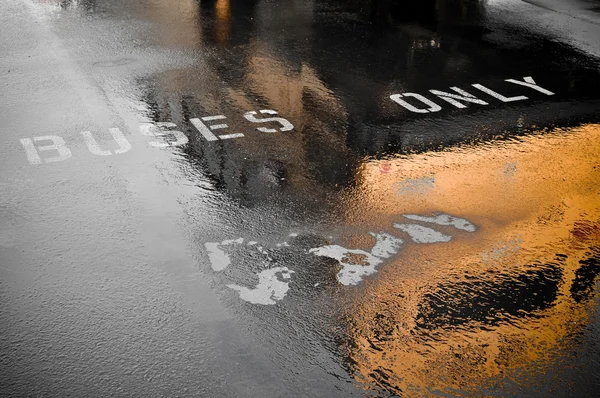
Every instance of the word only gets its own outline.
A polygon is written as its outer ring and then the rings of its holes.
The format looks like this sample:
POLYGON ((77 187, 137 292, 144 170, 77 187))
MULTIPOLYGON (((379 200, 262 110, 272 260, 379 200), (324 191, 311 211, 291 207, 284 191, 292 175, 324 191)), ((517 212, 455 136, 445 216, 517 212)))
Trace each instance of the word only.
MULTIPOLYGON (((390 95, 390 99, 411 112, 423 114, 437 112, 443 109, 441 105, 420 94, 414 93, 403 93, 390 95), (407 101, 410 97, 414 103, 418 101, 419 105, 412 104, 407 101)), ((451 93, 432 89, 428 91, 438 98, 449 103, 457 108, 462 109, 467 107, 464 103, 472 103, 482 105, 489 105, 487 102, 457 87, 449 87, 455 93, 451 93)), ((472 84, 473 87, 482 92, 505 103, 526 100, 529 98, 523 95, 507 97, 488 88, 480 84, 472 84)), ((523 78, 523 80, 507 79, 504 81, 529 88, 549 96, 554 95, 554 93, 536 84, 532 77, 528 76, 523 78)))

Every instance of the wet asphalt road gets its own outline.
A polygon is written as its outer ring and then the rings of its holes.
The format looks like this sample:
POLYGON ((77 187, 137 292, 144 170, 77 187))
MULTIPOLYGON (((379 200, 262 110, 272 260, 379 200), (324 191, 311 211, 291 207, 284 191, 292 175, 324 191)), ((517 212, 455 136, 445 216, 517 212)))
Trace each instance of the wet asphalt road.
POLYGON ((204 396, 208 397, 353 396, 598 396, 600 373, 598 278, 600 258, 600 5, 597 1, 519 0, 456 1, 295 0, 2 0, 0 8, 0 396, 204 396))

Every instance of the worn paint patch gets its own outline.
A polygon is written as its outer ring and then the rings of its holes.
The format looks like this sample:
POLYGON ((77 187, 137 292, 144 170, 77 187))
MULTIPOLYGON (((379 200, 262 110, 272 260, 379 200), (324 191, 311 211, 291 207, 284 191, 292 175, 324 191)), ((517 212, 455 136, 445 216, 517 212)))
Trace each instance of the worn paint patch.
POLYGON ((371 252, 372 255, 382 258, 388 258, 397 253, 400 249, 403 243, 403 240, 390 234, 384 233, 375 234, 377 233, 371 233, 369 234, 376 238, 376 243, 372 249, 371 252))
POLYGON ((361 282, 363 278, 376 272, 375 267, 380 264, 382 260, 368 252, 358 249, 350 249, 337 245, 329 245, 311 249, 308 252, 320 256, 332 258, 338 261, 343 268, 338 272, 337 277, 338 281, 344 285, 356 285, 361 282))
POLYGON ((452 226, 458 229, 463 230, 469 232, 475 232, 476 228, 473 224, 463 218, 455 217, 445 214, 439 214, 432 216, 410 215, 404 215, 404 217, 411 220, 432 223, 439 225, 448 226, 452 226))
POLYGON ((338 245, 329 245, 317 248, 310 249, 309 252, 319 256, 329 257, 338 261, 342 268, 337 275, 338 281, 344 285, 356 285, 361 282, 364 278, 376 272, 376 267, 383 262, 382 258, 388 258, 397 253, 403 242, 402 240, 386 233, 369 233, 376 238, 376 242, 370 253, 366 251, 358 249, 348 249, 338 245))
POLYGON ((394 224, 394 227, 399 229, 407 233, 410 237, 413 242, 418 243, 432 243, 447 242, 451 240, 451 237, 442 233, 427 227, 415 224, 394 224))
POLYGON ((244 240, 243 238, 239 238, 234 240, 225 240, 221 242, 209 242, 205 243, 212 269, 215 271, 222 271, 226 269, 231 263, 229 255, 222 250, 219 246, 225 246, 233 244, 242 244, 244 240))
POLYGON ((276 267, 262 271, 258 274, 259 282, 254 288, 250 288, 234 284, 227 284, 228 288, 238 291, 241 299, 253 304, 270 305, 276 304, 276 301, 282 300, 286 295, 289 289, 289 282, 280 280, 277 275, 280 274, 283 279, 289 280, 294 272, 286 267, 276 267))

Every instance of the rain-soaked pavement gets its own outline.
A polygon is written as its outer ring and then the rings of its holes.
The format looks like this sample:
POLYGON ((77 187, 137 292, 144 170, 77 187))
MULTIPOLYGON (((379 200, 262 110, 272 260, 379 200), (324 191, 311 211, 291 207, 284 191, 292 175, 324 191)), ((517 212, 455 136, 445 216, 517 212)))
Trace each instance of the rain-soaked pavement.
POLYGON ((600 3, 595 0, 277 0, 1 0, 0 11, 0 396, 204 396, 208 397, 493 396, 600 396, 600 301, 598 279, 600 271, 600 3))

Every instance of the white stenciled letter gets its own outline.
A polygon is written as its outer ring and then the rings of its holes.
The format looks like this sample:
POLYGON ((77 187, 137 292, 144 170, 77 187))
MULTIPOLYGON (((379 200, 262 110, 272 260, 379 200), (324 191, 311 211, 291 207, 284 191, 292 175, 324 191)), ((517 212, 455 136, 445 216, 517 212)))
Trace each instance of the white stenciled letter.
POLYGON ((527 77, 523 77, 524 81, 521 81, 513 79, 506 79, 505 81, 530 88, 545 94, 549 96, 554 95, 554 93, 537 85, 533 79, 533 78, 529 76, 527 77))
POLYGON ((404 93, 402 94, 395 94, 390 96, 390 99, 407 109, 413 112, 418 113, 423 113, 436 112, 441 111, 442 107, 430 100, 423 96, 419 94, 411 93, 404 93), (412 97, 418 100, 428 106, 430 108, 424 109, 418 108, 414 106, 401 98, 403 97, 412 97))
POLYGON ((176 124, 169 122, 159 122, 155 123, 142 123, 139 128, 142 135, 153 137, 163 137, 162 141, 153 141, 149 142, 150 146, 161 148, 172 146, 180 146, 188 143, 188 139, 183 132, 175 130, 169 130, 177 127, 176 124), (170 136, 174 136, 177 140, 167 140, 170 136))
POLYGON ((26 152, 26 156, 31 164, 41 164, 42 160, 37 151, 45 151, 54 150, 58 152, 58 156, 43 159, 46 163, 63 161, 71 157, 72 155, 71 151, 66 146, 63 137, 52 135, 45 136, 33 137, 33 141, 29 138, 25 138, 20 140, 26 152), (36 147, 32 141, 38 142, 39 141, 52 141, 52 145, 45 145, 36 147))
MULTIPOLYGON (((102 150, 90 131, 85 131, 81 133, 90 152, 96 155, 105 156, 111 155, 113 153, 109 150, 102 150)), ((122 133, 119 128, 111 128, 109 130, 111 134, 119 146, 120 147, 113 152, 116 154, 120 154, 128 152, 131 148, 130 144, 122 133)))
MULTIPOLYGON (((279 131, 283 132, 292 130, 294 127, 288 120, 281 117, 274 117, 258 119, 254 116, 258 113, 254 111, 245 112, 244 116, 247 120, 253 123, 257 123, 278 122, 283 126, 279 130, 274 128, 258 127, 257 130, 266 133, 274 133, 279 131)), ((275 110, 260 110, 259 112, 263 114, 277 115, 278 114, 275 110)))
POLYGON ((454 91, 460 95, 437 90, 428 90, 433 94, 455 106, 458 108, 465 108, 467 107, 458 101, 474 103, 482 105, 488 105, 488 103, 484 101, 477 98, 471 94, 457 87, 451 87, 450 89, 454 91))
POLYGON ((192 124, 202 135, 207 141, 213 141, 237 138, 245 137, 243 133, 225 134, 219 135, 218 137, 213 134, 212 130, 226 129, 229 125, 222 123, 223 124, 208 125, 202 122, 209 122, 217 120, 222 120, 227 118, 223 115, 216 115, 212 116, 207 116, 200 119, 194 118, 189 119, 192 124))
POLYGON ((503 102, 510 102, 524 100, 528 99, 528 97, 524 96, 506 97, 480 84, 473 84, 472 86, 485 93, 503 102))

